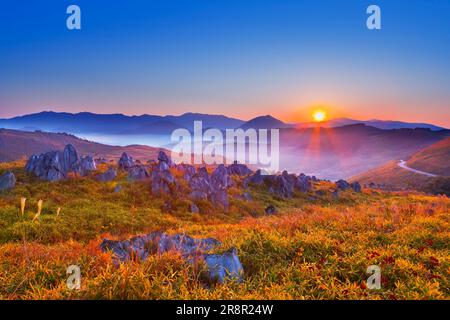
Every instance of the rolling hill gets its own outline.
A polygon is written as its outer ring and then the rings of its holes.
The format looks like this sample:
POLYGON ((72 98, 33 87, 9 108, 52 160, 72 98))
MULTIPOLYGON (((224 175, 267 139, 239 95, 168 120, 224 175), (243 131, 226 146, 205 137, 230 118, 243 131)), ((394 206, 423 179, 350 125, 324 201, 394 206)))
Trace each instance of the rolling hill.
POLYGON ((408 166, 415 169, 427 172, 438 175, 445 176, 450 176, 450 137, 433 145, 413 155, 407 162, 408 166))
POLYGON ((406 163, 407 167, 415 170, 419 170, 431 174, 438 175, 438 177, 432 177, 405 169, 399 166, 399 160, 394 160, 361 174, 352 177, 350 181, 358 181, 363 184, 368 184, 372 183, 384 185, 385 187, 395 189, 406 189, 429 190, 430 186, 450 180, 450 137, 432 145, 412 155, 406 163))
POLYGON ((267 116, 260 116, 252 119, 240 126, 240 128, 246 130, 251 128, 254 129, 277 129, 290 128, 291 126, 269 115, 265 115, 267 116))
POLYGON ((5 129, 0 129, 0 162, 5 162, 17 160, 24 157, 28 157, 34 154, 38 154, 53 150, 58 150, 63 149, 66 144, 73 144, 81 155, 91 155, 108 159, 116 159, 120 157, 123 152, 129 153, 136 159, 143 161, 156 158, 159 150, 160 149, 146 146, 134 145, 123 147, 111 146, 80 139, 72 135, 58 133, 36 132, 28 132, 5 129))

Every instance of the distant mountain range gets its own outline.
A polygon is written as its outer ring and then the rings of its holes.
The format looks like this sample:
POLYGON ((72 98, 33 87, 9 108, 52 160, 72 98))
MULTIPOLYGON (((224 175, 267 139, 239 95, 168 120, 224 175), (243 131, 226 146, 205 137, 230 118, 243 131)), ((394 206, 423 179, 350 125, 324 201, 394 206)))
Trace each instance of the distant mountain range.
POLYGON ((332 128, 350 125, 359 124, 363 124, 377 128, 386 130, 393 129, 405 129, 424 128, 429 129, 435 131, 441 130, 445 128, 430 124, 424 123, 411 123, 398 121, 386 120, 367 120, 365 121, 361 120, 357 120, 346 118, 338 118, 330 120, 319 123, 315 122, 310 122, 298 123, 297 126, 299 128, 318 127, 317 126, 328 128, 332 128))
POLYGON ((177 116, 170 115, 164 116, 151 115, 131 116, 120 114, 97 114, 85 112, 76 114, 51 112, 47 111, 6 119, 0 119, 0 128, 14 129, 25 131, 34 131, 38 130, 50 132, 62 132, 80 135, 85 134, 142 135, 170 135, 176 128, 186 128, 192 132, 194 121, 203 121, 203 129, 210 128, 216 128, 222 130, 240 128, 270 129, 277 128, 283 129, 294 127, 300 128, 317 127, 333 128, 355 124, 363 124, 381 129, 422 128, 427 128, 435 131, 444 129, 435 125, 420 123, 409 123, 397 121, 386 121, 376 120, 362 121, 344 118, 335 119, 320 123, 309 123, 287 124, 269 115, 257 117, 248 121, 227 117, 223 115, 214 115, 195 113, 187 113, 177 116))
POLYGON ((170 135, 173 130, 180 128, 186 128, 193 131, 194 120, 202 120, 204 128, 212 127, 220 129, 235 128, 244 124, 245 122, 241 120, 227 117, 222 115, 210 115, 204 114, 188 113, 178 116, 160 116, 152 115, 128 116, 121 114, 97 114, 85 112, 76 114, 68 113, 42 112, 40 113, 21 116, 9 119, 0 119, 0 128, 16 129, 26 131, 34 131, 39 130, 51 132, 62 132, 78 134, 92 133, 101 134, 143 134, 170 135))

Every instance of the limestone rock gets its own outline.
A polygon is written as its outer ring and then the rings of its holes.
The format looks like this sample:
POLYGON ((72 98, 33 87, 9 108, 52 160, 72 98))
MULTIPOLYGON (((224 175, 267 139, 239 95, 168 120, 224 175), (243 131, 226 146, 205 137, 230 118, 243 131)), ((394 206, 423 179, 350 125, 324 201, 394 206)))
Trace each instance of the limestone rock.
POLYGON ((11 172, 10 171, 3 173, 0 177, 0 192, 9 190, 14 188, 16 184, 16 178, 14 174, 11 172))

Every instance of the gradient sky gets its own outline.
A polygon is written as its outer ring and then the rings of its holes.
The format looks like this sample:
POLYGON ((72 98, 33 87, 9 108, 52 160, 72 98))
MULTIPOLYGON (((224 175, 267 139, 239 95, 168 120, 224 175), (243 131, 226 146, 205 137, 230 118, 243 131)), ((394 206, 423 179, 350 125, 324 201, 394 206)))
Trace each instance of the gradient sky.
POLYGON ((30 1, 2 0, 0 14, 0 118, 47 110, 75 112, 88 111, 100 113, 151 114, 178 114, 186 112, 218 113, 248 119, 256 115, 271 114, 285 121, 309 121, 311 109, 322 105, 332 117, 343 116, 362 119, 375 118, 427 122, 450 127, 450 1, 426 0, 365 1, 279 0, 136 0, 98 1, 92 0, 52 1, 48 0, 30 1), (66 27, 66 7, 77 3, 82 9, 82 31, 69 31, 66 27), (366 28, 366 7, 377 3, 382 9, 382 30, 372 32, 366 28))

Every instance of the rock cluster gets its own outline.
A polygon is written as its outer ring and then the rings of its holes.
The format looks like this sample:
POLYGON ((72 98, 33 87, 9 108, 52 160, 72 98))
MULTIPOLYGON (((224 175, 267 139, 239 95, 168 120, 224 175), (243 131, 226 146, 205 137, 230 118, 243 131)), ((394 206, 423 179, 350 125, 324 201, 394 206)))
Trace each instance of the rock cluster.
POLYGON ((112 168, 109 168, 107 171, 97 176, 96 179, 101 182, 108 182, 112 181, 116 178, 117 174, 117 173, 116 169, 112 168))
POLYGON ((286 170, 280 175, 263 175, 261 170, 257 170, 256 173, 250 176, 244 181, 244 185, 247 186, 250 184, 257 185, 266 185, 269 189, 270 192, 278 195, 284 198, 292 198, 295 191, 306 192, 312 190, 312 184, 313 178, 303 174, 297 175, 293 174, 289 174, 286 170))
POLYGON ((76 148, 69 144, 65 147, 63 151, 52 151, 44 154, 31 156, 26 165, 26 171, 34 174, 41 179, 49 181, 58 181, 66 178, 69 173, 79 174, 84 176, 97 169, 94 159, 89 156, 79 158, 76 148))
POLYGON ((227 190, 232 185, 232 181, 227 169, 222 163, 212 173, 210 177, 207 170, 205 167, 199 168, 195 174, 188 180, 191 190, 190 198, 193 200, 210 200, 215 205, 220 206, 225 209, 228 209, 229 205, 227 190))
POLYGON ((148 172, 146 167, 143 165, 134 165, 133 167, 129 168, 128 173, 128 180, 133 181, 140 181, 148 179, 150 176, 148 172))
POLYGON ((228 173, 231 175, 246 176, 253 173, 254 172, 250 169, 244 164, 239 164, 236 160, 235 162, 227 167, 228 173))
POLYGON ((14 188, 16 184, 16 178, 14 174, 11 172, 10 171, 3 173, 0 177, 0 192, 9 190, 14 188))
POLYGON ((154 232, 147 235, 135 237, 124 241, 117 241, 104 239, 100 246, 104 252, 111 251, 114 255, 114 260, 116 264, 134 259, 139 261, 144 260, 151 254, 161 254, 165 252, 174 251, 180 253, 182 257, 190 263, 195 263, 200 260, 204 262, 206 267, 206 271, 205 275, 208 282, 215 283, 223 283, 230 279, 241 281, 243 274, 243 267, 239 260, 236 249, 232 249, 224 254, 211 254, 207 253, 222 244, 217 240, 212 238, 200 239, 195 239, 184 234, 169 235, 165 233, 158 232, 154 232))
POLYGON ((341 190, 343 191, 351 189, 356 192, 361 192, 361 185, 357 182, 350 183, 345 180, 342 180, 342 179, 335 182, 337 190, 341 190))
POLYGON ((165 153, 161 151, 158 157, 159 161, 154 167, 150 175, 151 183, 151 190, 153 194, 171 194, 176 190, 178 186, 177 182, 175 178, 172 174, 169 169, 170 169, 171 162, 165 153))

